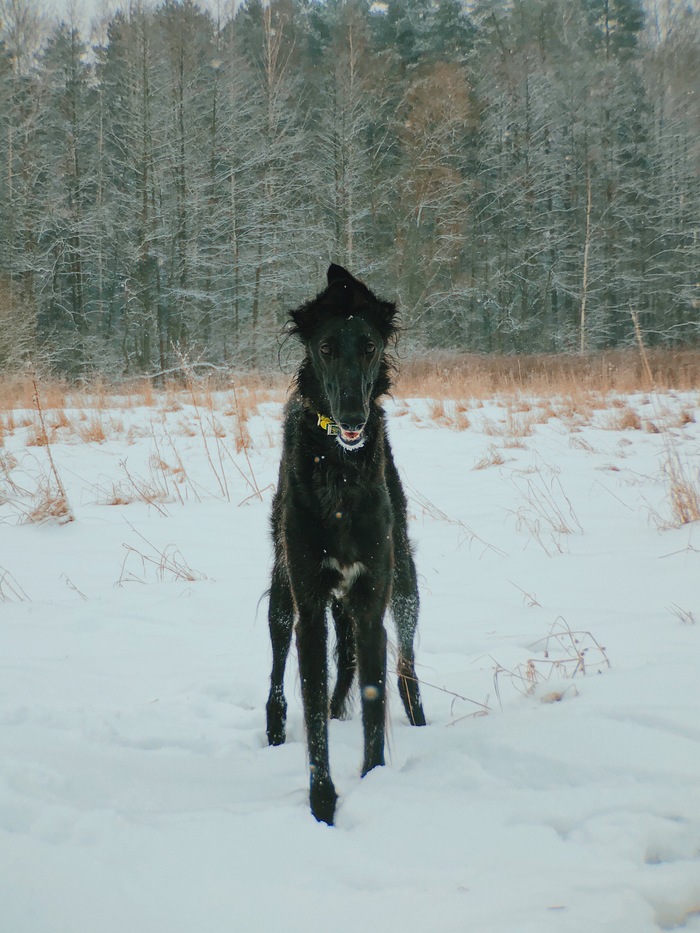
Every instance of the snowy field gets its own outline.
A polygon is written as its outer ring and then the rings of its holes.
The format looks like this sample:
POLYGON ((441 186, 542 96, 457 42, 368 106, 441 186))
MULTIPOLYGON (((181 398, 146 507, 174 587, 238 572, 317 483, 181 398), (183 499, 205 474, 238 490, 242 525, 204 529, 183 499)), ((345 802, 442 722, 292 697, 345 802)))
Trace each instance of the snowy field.
POLYGON ((296 656, 290 657, 288 744, 267 748, 264 727, 269 655, 264 594, 270 565, 268 515, 279 455, 280 403, 266 402, 241 421, 230 395, 216 396, 212 409, 170 396, 140 407, 129 403, 45 412, 55 466, 76 519, 70 522, 40 521, 42 491, 55 484, 33 411, 0 416, 0 933, 293 933, 297 931, 438 933, 634 933, 700 927, 700 522, 674 526, 666 461, 669 442, 698 488, 700 455, 700 395, 649 396, 452 403, 389 401, 390 434, 408 493, 422 601, 418 664, 429 727, 409 728, 393 685, 387 765, 360 780, 362 743, 360 717, 330 725, 331 763, 340 800, 334 829, 311 818, 296 656))

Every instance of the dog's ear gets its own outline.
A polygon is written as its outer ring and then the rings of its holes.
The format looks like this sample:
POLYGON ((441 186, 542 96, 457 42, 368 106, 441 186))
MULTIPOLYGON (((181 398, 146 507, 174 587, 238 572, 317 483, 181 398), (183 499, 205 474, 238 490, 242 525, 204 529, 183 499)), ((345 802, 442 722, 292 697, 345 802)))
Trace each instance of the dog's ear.
POLYGON ((392 302, 377 299, 370 305, 372 322, 379 332, 386 343, 390 341, 398 332, 399 328, 398 323, 398 313, 396 305, 392 302))
POLYGON ((318 322, 319 318, 319 307, 317 301, 311 301, 289 312, 291 323, 289 329, 289 333, 300 338, 303 343, 307 342, 318 322))
MULTIPOLYGON (((362 282, 357 279, 342 266, 332 263, 327 270, 328 288, 343 286, 345 290, 348 313, 365 313, 370 318, 386 343, 398 333, 397 309, 394 303, 381 300, 362 282)), ((339 294, 335 290, 333 294, 339 294)))
POLYGON ((331 263, 327 271, 327 280, 329 286, 341 281, 350 282, 354 281, 353 276, 343 267, 334 263, 331 263))
POLYGON ((300 339, 303 343, 307 343, 322 316, 337 306, 339 294, 345 295, 343 301, 347 301, 351 294, 350 289, 353 284, 363 287, 347 270, 332 262, 327 271, 328 286, 313 299, 307 302, 298 308, 289 312, 291 321, 289 332, 300 339), (340 292, 338 286, 344 287, 340 292))
POLYGON ((398 333, 397 309, 394 303, 381 300, 363 283, 355 278, 344 268, 336 264, 331 264, 327 271, 328 286, 312 300, 289 312, 290 320, 289 333, 297 337, 306 344, 317 327, 321 319, 329 314, 350 316, 355 313, 364 314, 379 332, 386 344, 398 333))

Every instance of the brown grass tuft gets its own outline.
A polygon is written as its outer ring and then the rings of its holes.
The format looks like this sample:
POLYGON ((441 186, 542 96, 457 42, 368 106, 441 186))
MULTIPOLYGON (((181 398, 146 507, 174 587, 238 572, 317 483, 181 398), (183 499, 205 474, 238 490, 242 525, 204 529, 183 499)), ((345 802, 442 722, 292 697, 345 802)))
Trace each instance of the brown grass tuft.
POLYGON ((700 470, 690 467, 683 462, 674 437, 668 425, 663 418, 657 392, 658 384, 653 371, 652 355, 644 344, 637 313, 632 309, 631 313, 639 350, 639 355, 652 401, 656 411, 665 446, 666 460, 664 471, 667 477, 672 518, 672 523, 678 526, 700 520, 700 470))
POLYGON ((640 417, 636 411, 627 403, 622 403, 624 404, 614 409, 603 422, 601 426, 608 430, 620 431, 625 430, 642 430, 642 422, 640 417))
POLYGON ((694 414, 684 407, 677 415, 672 426, 679 427, 683 427, 689 424, 695 423, 695 418, 694 414))
POLYGON ((56 485, 48 475, 39 478, 31 507, 24 513, 23 523, 41 523, 52 521, 62 524, 74 521, 75 518, 63 488, 56 485))
POLYGON ((473 470, 482 470, 494 466, 498 466, 504 464, 505 460, 499 451, 494 446, 490 446, 488 454, 487 454, 474 464, 473 470))
POLYGON ((60 429, 69 429, 73 427, 64 409, 61 408, 54 411, 48 422, 48 425, 51 429, 54 432, 60 429))
POLYGON ((78 427, 78 434, 81 440, 86 443, 103 443, 107 438, 101 414, 93 412, 89 417, 86 424, 83 424, 78 427))
POLYGON ((700 471, 694 476, 688 473, 686 466, 681 460, 677 450, 674 448, 669 451, 665 472, 668 478, 671 512, 676 524, 681 525, 693 522, 700 521, 700 471))

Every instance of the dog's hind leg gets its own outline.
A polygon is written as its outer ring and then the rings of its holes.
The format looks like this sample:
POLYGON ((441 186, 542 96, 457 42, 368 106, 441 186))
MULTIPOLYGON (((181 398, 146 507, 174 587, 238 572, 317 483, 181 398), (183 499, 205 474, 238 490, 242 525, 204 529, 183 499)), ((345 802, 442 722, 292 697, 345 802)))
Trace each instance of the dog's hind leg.
POLYGON ((269 745, 282 745, 285 740, 285 732, 287 705, 284 695, 284 673, 292 635, 294 612, 292 595, 286 571, 278 561, 273 569, 270 593, 268 618, 272 650, 272 665, 270 690, 266 708, 267 716, 267 736, 269 745))
POLYGON ((399 691, 408 719, 412 725, 421 726, 426 724, 415 667, 414 654, 414 640, 418 622, 419 598, 415 566, 408 541, 404 534, 399 533, 395 542, 395 564, 391 608, 398 635, 398 661, 397 666, 399 691))
POLYGON ((355 643, 352 618, 339 600, 334 600, 332 604, 332 612, 336 635, 337 678, 330 705, 330 716, 334 719, 343 719, 347 714, 347 698, 354 679, 356 666, 355 643))

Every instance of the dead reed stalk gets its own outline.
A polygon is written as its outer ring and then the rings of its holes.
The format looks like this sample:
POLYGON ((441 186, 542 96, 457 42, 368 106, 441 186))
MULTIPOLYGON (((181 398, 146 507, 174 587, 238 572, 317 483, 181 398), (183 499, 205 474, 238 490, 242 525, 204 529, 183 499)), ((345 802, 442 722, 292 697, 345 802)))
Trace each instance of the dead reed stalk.
POLYGON ((238 453, 243 452, 246 462, 251 480, 249 483, 253 490, 252 495, 262 500, 262 494, 249 457, 249 449, 252 444, 247 425, 247 411, 244 411, 239 403, 238 396, 235 384, 232 382, 231 387, 234 401, 234 405, 236 416, 236 422, 238 429, 238 437, 236 443, 236 449, 238 453))
POLYGON ((421 508, 424 513, 435 519, 457 527, 460 531, 464 540, 468 541, 470 546, 476 543, 483 547, 482 554, 491 551, 502 557, 508 556, 503 550, 487 542, 477 534, 462 520, 450 517, 408 482, 404 476, 403 483, 409 494, 408 498, 421 508))
MULTIPOLYGON (((590 631, 574 631, 561 615, 555 621, 546 635, 529 646, 532 655, 512 669, 506 668, 494 659, 494 687, 499 703, 503 708, 501 696, 500 683, 503 678, 507 679, 517 692, 526 696, 533 695, 540 684, 556 680, 570 680, 591 673, 600 673, 612 667, 606 651, 590 631)), ((553 689, 541 697, 542 701, 550 703, 561 700, 566 690, 553 689)))
POLYGON ((16 601, 29 601, 29 598, 24 590, 11 573, 0 565, 0 603, 6 603, 16 601))
POLYGON ((221 456, 221 450, 218 436, 215 434, 217 441, 217 452, 219 463, 219 470, 215 464, 209 446, 204 428, 203 419, 197 401, 194 389, 192 373, 183 360, 183 371, 185 371, 187 387, 191 398, 195 413, 195 417, 203 443, 207 459, 219 486, 222 495, 228 502, 230 499, 226 475, 221 456))
POLYGON ((123 544, 126 554, 123 561, 120 576, 115 585, 122 586, 128 582, 137 582, 146 583, 149 570, 153 570, 158 581, 162 582, 167 579, 181 580, 191 582, 208 579, 206 575, 193 569, 189 566, 178 548, 172 544, 167 545, 161 550, 151 543, 144 535, 137 531, 131 523, 127 522, 132 530, 146 546, 146 551, 128 544, 123 544), (140 564, 143 575, 139 576, 127 568, 127 563, 132 562, 134 558, 140 564))
POLYGON ((38 485, 41 494, 37 506, 28 516, 28 521, 43 521, 49 519, 53 519, 62 524, 76 520, 69 502, 65 489, 54 460, 52 453, 35 375, 32 371, 31 378, 33 389, 33 403, 38 415, 41 432, 51 471, 57 490, 52 490, 50 479, 44 486, 38 485))

